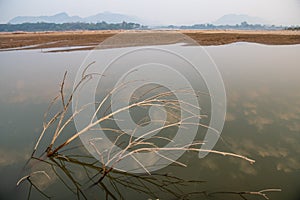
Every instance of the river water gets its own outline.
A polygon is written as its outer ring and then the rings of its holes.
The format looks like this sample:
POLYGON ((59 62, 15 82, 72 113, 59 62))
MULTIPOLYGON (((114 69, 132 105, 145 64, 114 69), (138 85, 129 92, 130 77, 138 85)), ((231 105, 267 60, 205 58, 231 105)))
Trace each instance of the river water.
MULTIPOLYGON (((202 159, 198 159, 197 154, 185 154, 181 159, 187 164, 187 168, 175 167, 168 167, 157 172, 163 173, 167 172, 185 179, 194 179, 206 181, 202 183, 192 183, 186 190, 215 192, 213 191, 257 191, 269 188, 279 188, 283 191, 267 193, 272 200, 279 200, 283 199, 296 200, 300 198, 300 144, 300 49, 300 45, 282 46, 273 46, 245 43, 236 43, 228 45, 205 47, 219 69, 224 82, 227 98, 227 113, 221 140, 216 144, 215 149, 237 153, 250 157, 256 161, 252 166, 246 161, 234 158, 211 154, 202 159)), ((69 73, 65 86, 67 90, 71 88, 77 70, 87 55, 89 51, 79 51, 48 53, 38 50, 1 51, 0 54, 0 152, 0 199, 27 199, 29 185, 23 181, 17 188, 16 184, 19 178, 24 175, 24 166, 31 153, 38 136, 42 129, 43 115, 52 99, 59 91, 59 85, 66 69, 69 73)), ((41 188, 52 195, 55 199, 74 198, 65 187, 54 187, 60 180, 53 178, 51 183, 41 188)), ((139 191, 129 190, 125 188, 119 189, 130 199, 148 199, 147 195, 140 195, 139 191)), ((209 197, 193 197, 197 199, 240 199, 239 196, 228 194, 219 194, 209 197)), ((32 199, 39 199, 43 198, 39 193, 33 190, 32 199)), ((164 194, 163 199, 175 199, 172 195, 164 194)), ((264 199, 261 197, 251 197, 248 199, 264 199)))

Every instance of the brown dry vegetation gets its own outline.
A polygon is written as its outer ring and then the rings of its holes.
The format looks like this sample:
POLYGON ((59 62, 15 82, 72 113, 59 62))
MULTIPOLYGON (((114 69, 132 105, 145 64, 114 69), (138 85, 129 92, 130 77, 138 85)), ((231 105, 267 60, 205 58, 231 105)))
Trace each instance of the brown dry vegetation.
POLYGON ((237 42, 249 42, 265 44, 272 45, 283 45, 300 44, 300 32, 290 31, 191 31, 187 32, 182 32, 192 38, 202 45, 219 45, 232 43, 237 42))
MULTIPOLYGON (((80 46, 88 46, 84 49, 91 49, 106 39, 118 33, 125 32, 135 33, 140 31, 123 31, 82 31, 60 32, 41 32, 29 33, 25 32, 17 33, 0 33, 0 49, 15 48, 30 46, 26 49, 61 47, 80 46), (31 47, 31 45, 36 45, 31 47)), ((283 45, 300 44, 300 31, 228 31, 224 30, 210 31, 185 30, 177 32, 185 34, 195 40, 201 45, 219 45, 237 42, 250 42, 273 45, 283 45)), ((146 32, 157 32, 155 33, 164 32, 175 32, 177 31, 143 31, 146 32)))

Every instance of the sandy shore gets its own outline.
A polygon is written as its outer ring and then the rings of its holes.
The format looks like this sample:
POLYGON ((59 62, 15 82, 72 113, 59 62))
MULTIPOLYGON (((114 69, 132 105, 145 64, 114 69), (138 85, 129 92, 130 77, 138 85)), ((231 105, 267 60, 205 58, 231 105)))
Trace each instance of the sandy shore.
POLYGON ((62 47, 85 46, 85 49, 91 49, 108 38, 116 34, 124 32, 135 33, 156 33, 177 32, 185 34, 195 40, 201 45, 219 45, 237 42, 251 42, 272 45, 285 45, 300 44, 300 31, 245 31, 209 30, 205 31, 201 30, 183 30, 179 31, 83 31, 61 32, 39 32, 31 33, 27 32, 17 33, 0 33, 0 49, 4 50, 11 48, 17 48, 27 47, 23 49, 34 49, 47 48, 62 47))

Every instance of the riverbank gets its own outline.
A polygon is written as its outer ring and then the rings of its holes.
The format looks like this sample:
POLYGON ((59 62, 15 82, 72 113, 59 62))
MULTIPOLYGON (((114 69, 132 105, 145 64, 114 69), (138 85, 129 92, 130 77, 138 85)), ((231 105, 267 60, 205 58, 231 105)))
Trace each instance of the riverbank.
MULTIPOLYGON (((191 30, 169 31, 125 31, 119 30, 117 31, 84 31, 50 32, 26 32, 4 33, 0 33, 0 49, 4 50, 15 49, 35 49, 52 48, 67 47, 82 46, 82 49, 92 49, 97 45, 106 39, 116 34, 125 32, 134 33, 139 33, 143 32, 150 33, 154 32, 156 33, 177 32, 182 33, 194 39, 201 45, 207 46, 212 45, 220 45, 238 42, 248 42, 272 45, 287 45, 300 44, 300 31, 246 31, 224 30, 191 30)), ((76 51, 76 48, 72 49, 76 51)))

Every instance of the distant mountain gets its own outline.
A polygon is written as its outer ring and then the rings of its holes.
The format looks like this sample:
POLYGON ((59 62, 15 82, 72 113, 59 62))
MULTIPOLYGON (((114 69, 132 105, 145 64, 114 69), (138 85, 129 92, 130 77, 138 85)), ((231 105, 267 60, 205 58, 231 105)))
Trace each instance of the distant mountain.
POLYGON ((70 16, 66 13, 62 12, 64 13, 59 13, 55 15, 49 16, 19 16, 12 19, 7 23, 13 24, 32 23, 42 22, 51 23, 58 23, 56 24, 65 23, 76 22, 95 23, 104 21, 108 23, 119 23, 124 21, 128 22, 139 23, 143 23, 143 20, 140 19, 132 16, 115 13, 105 12, 94 15, 88 17, 82 18, 78 16, 70 16))
POLYGON ((31 23, 43 22, 52 23, 63 23, 74 22, 78 22, 82 20, 83 19, 78 16, 70 16, 66 13, 58 13, 58 14, 51 16, 19 16, 12 19, 7 23, 14 24, 20 24, 28 22, 31 23))
POLYGON ((246 22, 250 24, 267 24, 267 21, 258 17, 255 17, 247 15, 239 14, 241 15, 235 14, 228 14, 223 16, 217 20, 213 22, 213 24, 218 25, 232 25, 241 24, 242 22, 246 22))
POLYGON ((142 20, 136 17, 122 14, 108 12, 104 12, 95 15, 84 18, 83 17, 83 22, 92 23, 100 22, 104 21, 110 23, 119 23, 125 21, 127 22, 142 23, 142 20))

